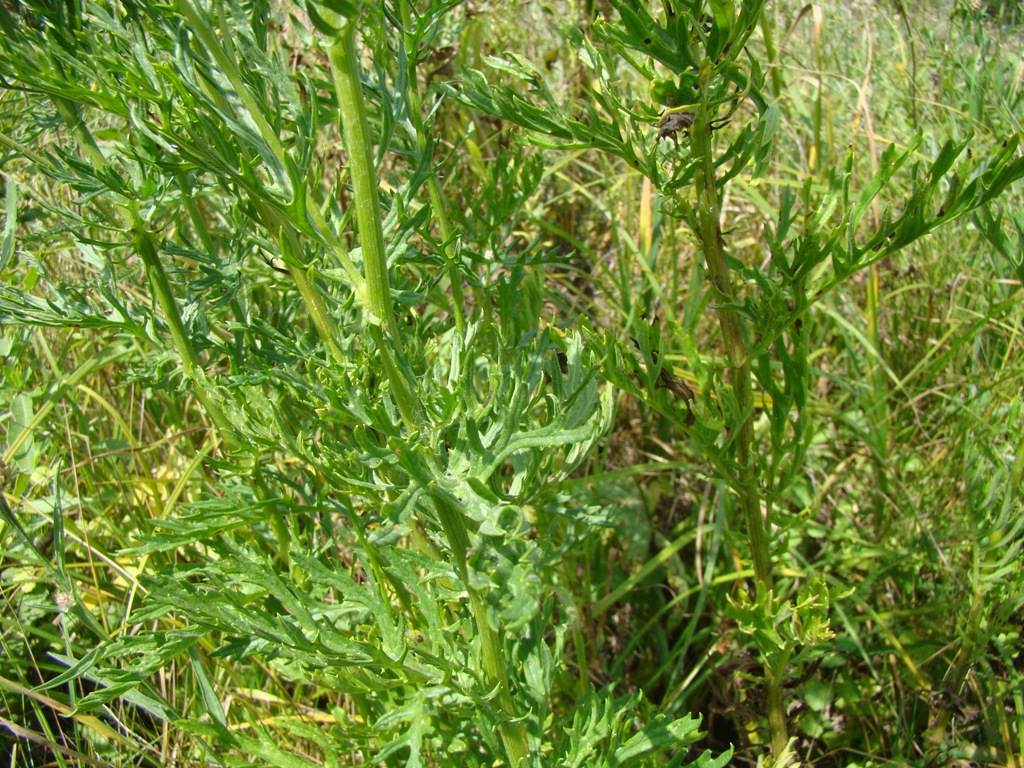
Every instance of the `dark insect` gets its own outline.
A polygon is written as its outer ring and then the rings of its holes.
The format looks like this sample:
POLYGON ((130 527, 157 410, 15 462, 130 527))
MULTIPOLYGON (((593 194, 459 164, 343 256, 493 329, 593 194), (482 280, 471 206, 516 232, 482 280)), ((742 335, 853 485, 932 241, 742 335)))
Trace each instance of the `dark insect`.
POLYGON ((674 372, 667 367, 662 366, 660 373, 659 378, 662 385, 677 397, 682 399, 687 409, 687 414, 685 420, 685 424, 689 426, 693 424, 695 420, 691 405, 696 399, 695 394, 685 381, 675 377, 674 372))
MULTIPOLYGON (((696 395, 686 382, 676 377, 670 365, 666 363, 661 365, 659 376, 659 383, 678 398, 682 399, 687 409, 685 423, 688 427, 693 424, 695 420, 691 404, 696 401, 696 395)), ((651 349, 651 363, 657 365, 659 361, 658 351, 651 349)), ((640 349, 639 341, 632 337, 633 345, 640 349)))
POLYGON ((678 132, 684 130, 688 131, 694 120, 695 115, 691 112, 674 112, 666 115, 659 121, 658 125, 659 131, 656 140, 659 141, 670 138, 674 141, 678 142, 677 135, 678 132))

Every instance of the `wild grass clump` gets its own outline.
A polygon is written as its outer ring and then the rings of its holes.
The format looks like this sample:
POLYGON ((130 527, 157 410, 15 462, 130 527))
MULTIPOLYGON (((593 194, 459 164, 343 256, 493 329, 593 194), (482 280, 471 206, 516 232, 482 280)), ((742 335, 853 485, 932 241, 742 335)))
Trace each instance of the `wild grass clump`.
POLYGON ((1019 35, 1010 24, 932 7, 693 2, 527 3, 309 1, 300 6, 221 2, 55 4, 34 0, 0 7, 4 224, 0 253, 3 452, 1 742, 11 764, 513 766, 1015 763, 1024 751, 1020 668, 1022 419, 1018 288, 1024 276, 1019 35))

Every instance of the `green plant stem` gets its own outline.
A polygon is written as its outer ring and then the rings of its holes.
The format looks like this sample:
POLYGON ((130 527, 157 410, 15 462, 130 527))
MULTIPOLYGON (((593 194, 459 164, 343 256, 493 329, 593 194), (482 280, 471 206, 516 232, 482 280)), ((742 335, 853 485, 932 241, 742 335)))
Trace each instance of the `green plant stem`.
MULTIPOLYGON (((264 143, 258 150, 265 164, 272 172, 280 184, 294 187, 294 182, 289 177, 289 169, 294 170, 294 166, 276 131, 267 120, 258 100, 247 85, 238 63, 238 56, 228 34, 218 38, 209 18, 187 0, 176 0, 178 9, 189 22, 190 28, 229 81, 238 98, 241 108, 234 110, 251 119, 264 143)), ((304 214, 311 221, 348 278, 352 287, 361 298, 364 287, 363 280, 348 255, 316 206, 311 204, 308 188, 291 189, 292 204, 289 208, 297 217, 304 214)), ((210 89, 211 98, 223 102, 222 109, 233 109, 217 89, 210 89)), ((293 220, 292 224, 299 231, 304 231, 306 222, 293 220)))
POLYGON ((377 179, 372 154, 372 145, 362 92, 360 69, 356 56, 355 23, 346 19, 329 49, 329 56, 340 113, 354 197, 364 271, 366 307, 380 325, 393 336, 396 347, 400 349, 391 302, 385 246, 381 221, 377 179))
POLYGON ((502 638, 499 632, 488 619, 486 606, 478 591, 470 585, 467 557, 470 541, 463 515, 446 495, 436 492, 433 496, 438 518, 453 555, 454 563, 467 590, 470 608, 481 644, 481 653, 486 684, 489 689, 497 689, 496 701, 503 716, 499 724, 499 731, 510 765, 515 768, 526 765, 529 757, 529 747, 526 733, 522 723, 518 721, 515 704, 512 699, 502 638))
POLYGON ((364 295, 365 282, 350 258, 338 235, 316 207, 307 205, 305 210, 307 217, 326 246, 329 254, 344 271, 352 289, 361 300, 364 295))
MULTIPOLYGON (((338 330, 333 317, 329 311, 320 292, 310 279, 305 268, 289 260, 287 267, 305 303, 311 319, 321 339, 336 362, 342 365, 347 361, 337 342, 338 330)), ((289 245, 289 249, 294 256, 302 252, 296 250, 299 246, 297 235, 291 227, 285 226, 282 234, 289 245)))
POLYGON ((412 387, 392 356, 391 349, 401 358, 403 351, 392 308, 385 246, 381 221, 377 179, 374 166, 358 61, 356 57, 355 22, 345 18, 338 34, 329 49, 329 56, 347 152, 362 253, 365 284, 363 304, 370 316, 370 333, 377 347, 396 402, 404 420, 411 430, 422 423, 422 409, 412 387))
POLYGON ((714 160, 711 147, 711 132, 707 113, 702 107, 698 112, 691 130, 693 153, 701 162, 696 174, 698 236, 703 247, 709 276, 720 305, 716 311, 723 336, 724 349, 731 368, 730 384, 742 418, 735 441, 739 473, 736 484, 747 525, 756 580, 759 588, 771 589, 773 585, 765 521, 762 516, 760 495, 758 490, 756 467, 750 456, 754 440, 751 371, 738 313, 733 308, 736 298, 727 264, 720 219, 720 208, 714 173, 714 160))
MULTIPOLYGON (((888 452, 889 448, 888 428, 890 421, 888 402, 887 380, 879 363, 876 359, 871 365, 869 372, 871 388, 871 404, 863 409, 868 418, 872 465, 874 470, 877 495, 873 501, 874 531, 876 541, 881 541, 888 527, 888 501, 890 497, 888 472, 889 462, 888 452)), ((879 319, 881 305, 879 293, 879 271, 877 263, 869 268, 866 284, 865 319, 867 337, 873 351, 881 360, 882 341, 879 319)))
POLYGON ((770 670, 765 682, 766 706, 772 755, 777 760, 782 756, 788 746, 788 737, 783 682, 785 675, 785 664, 780 669, 770 670))
POLYGON ((1024 475, 1024 435, 1022 435, 1020 440, 1017 444, 1017 448, 1011 472, 1008 493, 1009 499, 1019 499, 1021 495, 1021 482, 1024 475))
MULTIPOLYGON (((431 168, 427 176, 427 186, 432 210, 440 235, 440 250, 448 271, 452 294, 452 312, 460 337, 465 335, 465 318, 463 308, 462 278, 455 260, 450 251, 450 245, 452 241, 452 228, 449 221, 445 202, 431 159, 431 168)), ((421 155, 426 155, 430 148, 426 135, 421 111, 422 107, 415 64, 415 41, 407 31, 405 35, 406 48, 410 63, 408 75, 408 87, 406 91, 406 111, 416 132, 418 149, 421 155)), ((401 7, 406 30, 412 29, 411 11, 409 2, 402 2, 401 7)))
MULTIPOLYGON (((153 292, 162 309, 187 379, 192 390, 222 437, 229 446, 238 447, 231 424, 220 405, 207 389, 204 371, 188 336, 176 301, 153 240, 132 204, 130 230, 136 252, 142 261, 153 292)), ((64 98, 53 97, 52 101, 65 123, 73 130, 86 157, 97 170, 105 169, 107 161, 74 103, 64 98)), ((102 199, 99 203, 109 216, 121 226, 129 226, 129 217, 124 214, 124 209, 109 205, 102 199)))
POLYGON ((146 230, 143 221, 133 214, 132 232, 135 248, 144 265, 153 291, 162 309, 187 379, 190 383, 194 392, 208 415, 227 442, 233 443, 231 423, 219 405, 206 389, 205 374, 189 339, 170 285, 151 236, 146 230))
POLYGON ((762 12, 760 16, 762 35, 769 64, 773 98, 778 101, 782 93, 783 85, 778 63, 778 52, 775 45, 775 27, 777 16, 774 8, 772 14, 762 12))
POLYGON ((258 200, 254 200, 254 205, 259 212, 264 224, 272 235, 277 237, 289 273, 293 279, 305 304, 311 320, 320 339, 336 362, 342 365, 346 362, 346 358, 337 342, 339 331, 332 315, 328 309, 322 295, 309 276, 302 257, 303 251, 298 234, 289 221, 277 210, 258 200))
POLYGON ((29 159, 40 168, 49 169, 53 167, 53 163, 46 157, 42 155, 4 133, 0 132, 0 145, 16 153, 29 159))
MULTIPOLYGON (((285 175, 288 164, 287 153, 276 132, 268 122, 258 102, 244 82, 230 33, 218 37, 211 23, 211 17, 205 14, 188 0, 176 0, 176 7, 189 24, 189 31, 197 37, 205 51, 211 56, 230 83, 237 97, 265 143, 264 150, 269 149, 269 156, 262 152, 264 162, 280 177, 285 175)), ((300 190, 294 194, 304 194, 300 190)))
MULTIPOLYGON (((348 155, 364 267, 365 293, 364 305, 371 316, 369 332, 381 356, 381 361, 406 425, 411 430, 423 423, 420 405, 391 351, 392 346, 399 357, 402 353, 392 308, 376 178, 355 43, 355 23, 346 19, 329 50, 329 54, 348 155)), ((470 584, 467 559, 470 540, 464 516, 443 494, 435 494, 435 504, 442 529, 469 597, 470 608, 481 644, 482 663, 488 687, 497 690, 497 702, 502 714, 499 730, 510 764, 515 768, 527 762, 529 751, 525 730, 516 721, 501 636, 488 620, 484 602, 470 584)), ((438 191, 438 199, 432 199, 436 214, 444 215, 438 191)))
MULTIPOLYGON (((153 292, 164 313, 177 352, 182 363, 187 380, 208 415, 225 438, 231 441, 230 423, 220 407, 206 390, 203 370, 185 329, 178 307, 155 245, 142 220, 133 208, 130 225, 135 249, 143 263, 153 292)), ((107 166, 106 159, 80 115, 77 105, 66 99, 54 96, 52 101, 65 124, 75 133, 80 147, 94 168, 101 170, 107 166)), ((127 219, 118 208, 105 206, 109 215, 123 226, 127 223, 127 219)))
POLYGON ((202 242, 203 247, 209 256, 217 256, 219 251, 218 245, 211 235, 199 209, 193 194, 193 185, 189 177, 184 173, 175 175, 176 180, 181 191, 181 200, 196 233, 202 242))
MULTIPOLYGON (((734 477, 733 485, 739 497, 745 520, 758 592, 774 592, 774 587, 768 542, 767 523, 763 516, 756 465, 752 456, 754 445, 752 381, 750 365, 739 316, 735 309, 736 297, 727 263, 721 227, 720 205, 715 176, 709 108, 704 103, 698 107, 691 129, 691 147, 698 164, 695 176, 697 234, 704 252, 708 272, 719 306, 716 311, 722 332, 724 349, 731 369, 729 383, 742 421, 734 427, 738 476, 734 477)), ((767 670, 766 680, 769 729, 773 754, 779 757, 787 744, 785 712, 781 682, 782 670, 767 670)))
POLYGON ((277 556, 284 565, 291 571, 293 567, 291 555, 291 535, 286 520, 285 515, 282 511, 281 506, 274 500, 274 495, 268 487, 259 466, 258 461, 254 461, 252 477, 258 498, 262 501, 272 500, 267 508, 268 512, 267 518, 278 545, 277 556))
POLYGON ((100 169, 106 167, 106 160, 101 150, 97 144, 91 132, 85 124, 82 118, 77 105, 65 98, 53 96, 51 100, 65 124, 74 132, 78 140, 80 148, 95 168, 100 169))
POLYGON ((336 342, 338 331, 333 318, 329 311, 319 290, 315 287, 304 269, 297 265, 289 264, 288 269, 306 305, 315 328, 334 359, 340 364, 344 363, 346 357, 336 342))

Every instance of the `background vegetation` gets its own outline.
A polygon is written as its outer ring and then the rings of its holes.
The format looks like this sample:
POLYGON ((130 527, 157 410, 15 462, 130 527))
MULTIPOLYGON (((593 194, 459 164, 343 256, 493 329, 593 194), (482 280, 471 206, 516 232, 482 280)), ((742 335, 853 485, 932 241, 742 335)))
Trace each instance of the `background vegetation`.
POLYGON ((1019 142, 1024 102, 1023 41, 1014 4, 768 3, 742 54, 716 42, 752 4, 710 3, 694 16, 702 48, 737 60, 682 98, 685 82, 629 35, 628 3, 394 2, 287 5, 4 2, 0 150, 5 193, 0 275, 3 450, 0 744, 11 765, 496 765, 814 764, 1019 765, 1024 751, 1021 359, 1024 210, 1019 142), (711 113, 723 243, 736 294, 727 302, 711 287, 690 125, 660 122, 664 108, 700 121, 716 87, 725 95, 711 113), (731 310, 741 322, 756 385, 744 406, 720 318, 731 310), (748 488, 769 509, 770 593, 742 502, 748 488), (753 457, 737 454, 748 423, 753 457), (780 702, 784 730, 767 720, 780 702), (369 134, 357 140, 363 101, 369 134))

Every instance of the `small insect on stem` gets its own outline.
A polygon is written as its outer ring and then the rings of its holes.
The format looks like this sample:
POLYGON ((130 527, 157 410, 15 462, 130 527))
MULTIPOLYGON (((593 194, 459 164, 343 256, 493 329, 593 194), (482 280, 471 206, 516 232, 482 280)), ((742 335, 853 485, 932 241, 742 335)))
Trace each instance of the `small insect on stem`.
MULTIPOLYGON (((659 131, 655 141, 659 141, 670 138, 678 143, 677 133, 684 130, 688 133, 695 119, 695 113, 685 111, 683 112, 672 112, 663 116, 658 124, 659 131)), ((729 117, 709 123, 709 127, 712 132, 720 129, 729 123, 729 117)))
POLYGON ((286 269, 275 265, 272 257, 261 251, 260 255, 264 262, 273 270, 285 275, 290 275, 290 272, 286 269))
MULTIPOLYGON (((660 363, 659 383, 676 397, 682 399, 687 409, 687 415, 684 422, 688 426, 693 424, 695 420, 691 404, 696 401, 696 395, 686 382, 676 376, 671 366, 666 363, 660 363)), ((657 350, 650 349, 651 361, 654 365, 659 365, 659 355, 657 350)), ((632 337, 633 344, 640 350, 640 343, 632 337)))
POLYGON ((694 120, 695 116, 693 112, 673 112, 666 115, 659 121, 658 126, 659 130, 656 141, 659 141, 670 138, 678 143, 677 133, 684 130, 688 132, 694 120))
POLYGON ((0 457, 0 491, 3 491, 8 485, 12 483, 17 473, 15 468, 9 466, 0 457))
MULTIPOLYGON (((692 404, 696 399, 694 392, 685 381, 676 377, 670 366, 663 364, 659 376, 660 383, 674 395, 683 400, 687 410, 685 424, 690 427, 695 420, 692 408, 692 404)), ((652 350, 652 361, 656 363, 658 359, 656 351, 652 350)))

